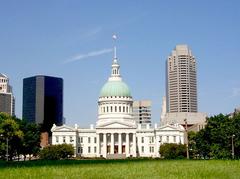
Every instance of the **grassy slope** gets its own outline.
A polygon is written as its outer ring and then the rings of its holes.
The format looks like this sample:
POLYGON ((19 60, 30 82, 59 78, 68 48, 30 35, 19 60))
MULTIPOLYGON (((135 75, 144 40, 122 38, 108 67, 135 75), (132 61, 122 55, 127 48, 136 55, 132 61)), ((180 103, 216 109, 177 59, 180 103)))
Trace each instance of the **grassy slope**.
POLYGON ((176 161, 152 160, 135 160, 131 161, 127 160, 119 160, 115 161, 111 160, 86 160, 84 161, 50 161, 46 162, 42 161, 23 162, 19 163, 15 162, 10 164, 6 167, 6 163, 0 163, 0 178, 8 179, 9 178, 81 178, 161 178, 229 178, 240 178, 240 161, 233 161, 215 160, 203 161, 198 160, 194 161, 180 160, 176 161))

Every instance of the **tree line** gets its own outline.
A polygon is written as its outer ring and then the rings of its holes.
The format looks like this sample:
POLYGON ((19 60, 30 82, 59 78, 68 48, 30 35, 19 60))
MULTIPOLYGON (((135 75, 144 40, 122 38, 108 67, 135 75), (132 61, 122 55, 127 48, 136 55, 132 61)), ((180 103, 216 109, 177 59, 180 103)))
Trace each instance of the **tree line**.
POLYGON ((203 129, 198 132, 188 132, 189 147, 189 151, 191 158, 210 159, 239 159, 240 157, 240 113, 236 113, 232 115, 233 116, 220 114, 207 118, 207 123, 204 129, 203 129))
MULTIPOLYGON (((221 114, 210 117, 206 119, 206 125, 204 129, 202 129, 198 132, 194 132, 192 131, 188 132, 188 145, 189 155, 191 159, 240 159, 240 113, 236 113, 232 115, 225 115, 221 114)), ((186 145, 178 144, 163 144, 160 148, 160 153, 162 158, 169 159, 173 159, 186 158, 187 149, 186 145)))
POLYGON ((27 122, 26 120, 21 120, 13 116, 11 116, 5 113, 0 113, 0 159, 7 160, 11 160, 15 159, 19 160, 21 154, 26 161, 26 156, 29 155, 31 160, 31 156, 36 156, 37 158, 50 160, 65 159, 74 156, 74 150, 73 146, 68 144, 54 145, 50 145, 42 149, 40 145, 41 137, 41 126, 34 123, 27 122))

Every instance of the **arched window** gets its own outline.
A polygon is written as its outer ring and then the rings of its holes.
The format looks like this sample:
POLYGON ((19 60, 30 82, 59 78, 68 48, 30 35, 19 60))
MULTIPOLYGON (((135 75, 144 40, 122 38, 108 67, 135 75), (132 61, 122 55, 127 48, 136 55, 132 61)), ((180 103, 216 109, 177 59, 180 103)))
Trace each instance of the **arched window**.
POLYGON ((128 109, 128 105, 126 108, 126 112, 128 113, 129 112, 128 109))
POLYGON ((115 106, 115 112, 117 112, 117 106, 115 106))
POLYGON ((113 109, 111 105, 111 112, 113 112, 113 109))
POLYGON ((103 107, 103 111, 105 114, 105 107, 103 107))
POLYGON ((121 106, 119 106, 119 112, 121 112, 121 106))
POLYGON ((123 106, 123 112, 125 112, 125 106, 123 106))
POLYGON ((108 111, 108 105, 107 107, 107 113, 108 111))

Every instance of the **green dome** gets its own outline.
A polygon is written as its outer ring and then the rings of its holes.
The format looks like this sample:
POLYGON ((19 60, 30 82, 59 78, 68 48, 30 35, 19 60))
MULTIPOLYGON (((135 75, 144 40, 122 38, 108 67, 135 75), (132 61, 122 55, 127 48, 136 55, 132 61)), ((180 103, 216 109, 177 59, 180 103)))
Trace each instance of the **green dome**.
POLYGON ((128 87, 124 82, 120 81, 108 81, 102 88, 100 93, 100 97, 114 96, 118 96, 131 97, 131 95, 130 91, 128 87))

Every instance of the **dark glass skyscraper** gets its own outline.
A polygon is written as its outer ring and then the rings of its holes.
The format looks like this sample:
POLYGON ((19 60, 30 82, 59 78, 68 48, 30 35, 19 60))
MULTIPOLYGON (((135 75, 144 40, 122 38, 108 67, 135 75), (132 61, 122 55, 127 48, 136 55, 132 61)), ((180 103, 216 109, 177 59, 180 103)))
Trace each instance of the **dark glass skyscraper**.
POLYGON ((23 79, 23 118, 30 122, 33 122, 42 125, 42 132, 50 132, 51 128, 54 124, 59 125, 63 125, 63 79, 61 78, 46 76, 36 76, 23 79))

